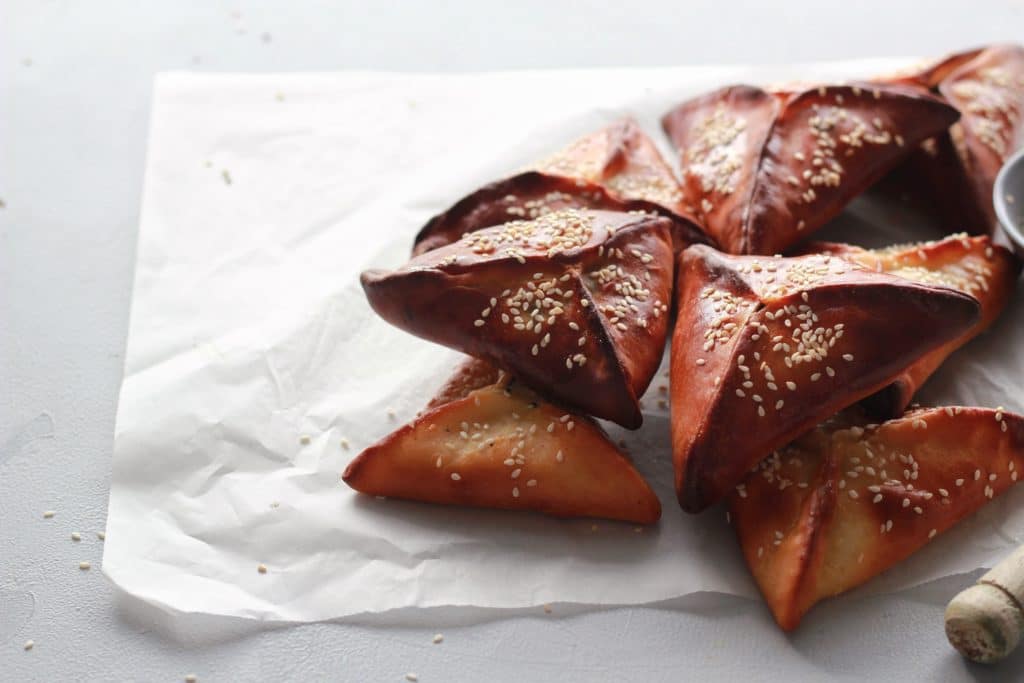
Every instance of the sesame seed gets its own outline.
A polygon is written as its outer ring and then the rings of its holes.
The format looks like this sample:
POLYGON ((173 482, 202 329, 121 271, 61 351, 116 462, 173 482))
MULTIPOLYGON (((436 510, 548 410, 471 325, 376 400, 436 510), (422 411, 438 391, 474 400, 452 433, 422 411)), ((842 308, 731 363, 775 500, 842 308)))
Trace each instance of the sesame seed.
POLYGON ((980 469, 976 469, 974 473, 974 480, 976 481, 980 479, 981 475, 982 474, 980 469))
POLYGON ((793 382, 792 381, 788 381, 787 380, 786 385, 789 390, 794 391, 797 389, 797 385, 793 382))
POLYGON ((91 569, 91 563, 87 561, 81 561, 78 566, 80 570, 86 571, 91 569))
POLYGON ((521 473, 521 468, 517 468, 512 471, 510 475, 511 479, 515 479, 519 477, 521 473))
POLYGON ((262 574, 266 574, 267 572, 267 567, 264 563, 260 563, 257 568, 258 573, 262 574))
POLYGON ((877 504, 878 503, 883 499, 882 493, 878 493, 873 497, 872 502, 877 504))
POLYGON ((411 683, 416 683, 418 680, 418 675, 412 672, 410 672, 405 674, 405 679, 411 683))
POLYGON ((937 533, 937 529, 932 528, 934 529, 931 529, 928 535, 929 539, 933 538, 937 533))
POLYGON ((964 483, 964 479, 960 478, 959 478, 955 480, 955 485, 958 487, 962 487, 964 483))
POLYGON ((462 480, 461 479, 461 475, 455 472, 452 472, 450 476, 451 480, 456 481, 462 480))
POLYGON ((513 487, 512 491, 512 495, 514 498, 518 498, 520 494, 519 489, 518 487, 513 487))
POLYGON ((544 604, 543 607, 543 611, 547 614, 553 613, 552 612, 552 608, 550 604, 544 604))
POLYGON ((854 359, 854 358, 853 354, 845 354, 841 357, 846 361, 851 363, 854 359))
POLYGON ((98 539, 102 541, 106 538, 105 532, 101 531, 96 534, 98 539))
POLYGON ((45 519, 49 519, 54 517, 56 513, 53 510, 43 511, 43 516, 45 519))
POLYGON ((303 445, 307 445, 311 442, 311 438, 307 435, 304 435, 300 437, 300 443, 303 445))
POLYGON ((991 481, 995 481, 997 478, 997 474, 995 473, 991 473, 990 475, 989 473, 988 480, 991 481))
POLYGON ((763 405, 758 405, 757 412, 760 417, 765 417, 766 413, 764 408, 763 405))
POLYGON ((72 532, 70 536, 72 541, 76 541, 76 542, 81 540, 81 537, 79 532, 72 532))
POLYGON ((343 438, 342 438, 340 443, 342 448, 346 450, 349 450, 350 445, 347 439, 343 438))
POLYGON ((705 361, 706 362, 703 358, 700 358, 696 360, 696 365, 701 366, 705 365, 705 361))
POLYGON ((526 482, 527 487, 535 487, 537 484, 537 480, 535 479, 531 479, 526 482))
POLYGON ((564 456, 563 452, 560 450, 556 453, 555 460, 560 463, 564 461, 564 456))
POLYGON ((34 641, 32 640, 27 640, 24 644, 23 649, 26 651, 32 650, 34 646, 34 641))

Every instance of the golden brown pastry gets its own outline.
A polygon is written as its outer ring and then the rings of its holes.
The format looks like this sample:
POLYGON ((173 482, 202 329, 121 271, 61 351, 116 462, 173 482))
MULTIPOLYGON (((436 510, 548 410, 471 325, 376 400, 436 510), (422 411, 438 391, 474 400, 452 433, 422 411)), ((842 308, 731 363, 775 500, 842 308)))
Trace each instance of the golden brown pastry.
POLYGON ((536 390, 567 406, 635 429, 643 422, 638 401, 660 364, 667 331, 673 272, 670 222, 667 218, 618 213, 566 210, 475 232, 454 243, 422 254, 395 271, 366 271, 361 282, 371 306, 382 318, 411 333, 458 350, 508 370, 536 390))
POLYGON ((639 211, 664 215, 673 222, 673 239, 677 253, 690 244, 710 241, 691 216, 682 208, 679 182, 653 143, 632 118, 627 117, 578 140, 524 172, 485 186, 465 197, 444 212, 431 219, 417 234, 413 255, 454 242, 467 233, 513 220, 533 219, 550 212, 567 209, 592 209, 616 211, 639 211))
POLYGON ((663 215, 672 221, 673 239, 676 251, 694 243, 709 243, 709 239, 692 220, 645 199, 628 199, 612 196, 604 186, 584 179, 566 177, 533 171, 527 171, 485 186, 466 196, 444 212, 432 218, 418 233, 413 251, 417 255, 457 241, 467 233, 517 220, 532 220, 549 213, 569 209, 590 209, 663 215))
POLYGON ((1024 464, 1024 418, 996 409, 948 407, 915 410, 880 425, 869 425, 849 413, 811 431, 758 464, 729 495, 730 511, 746 561, 778 624, 786 631, 796 628, 804 614, 817 602, 856 587, 901 561, 1014 484, 1024 464))
POLYGON ((480 387, 475 386, 493 371, 474 359, 461 367, 454 380, 441 392, 453 400, 431 402, 432 408, 361 453, 346 469, 342 479, 352 488, 367 494, 429 502, 515 510, 530 510, 561 517, 598 517, 642 524, 654 523, 660 516, 660 503, 648 484, 592 419, 556 407, 502 372, 496 382, 480 387))
POLYGON ((549 174, 583 180, 603 185, 612 196, 625 200, 641 200, 653 203, 680 215, 686 215, 679 182, 652 140, 646 135, 633 118, 625 117, 594 133, 577 140, 564 149, 535 165, 535 170, 549 174))
POLYGON ((694 513, 721 499, 760 459, 833 414, 887 386, 923 355, 964 333, 980 317, 977 300, 957 291, 876 272, 827 254, 792 258, 729 256, 698 244, 684 251, 680 260, 677 291, 678 321, 673 334, 671 360, 671 422, 677 493, 682 508, 694 513))
POLYGON ((928 353, 910 366, 888 387, 866 399, 863 403, 875 416, 890 417, 900 415, 905 411, 915 393, 951 353, 988 328, 1002 312, 1013 293, 1022 266, 1007 249, 993 244, 991 238, 985 236, 971 237, 961 234, 936 241, 897 245, 882 249, 869 250, 846 244, 812 243, 807 250, 829 253, 857 263, 870 269, 925 283, 954 288, 976 298, 982 307, 979 321, 961 335, 928 353))
POLYGON ((948 131, 926 140, 898 171, 891 185, 904 189, 926 206, 933 207, 946 226, 958 231, 989 232, 997 224, 992 204, 994 180, 1003 163, 1017 150, 1024 146, 1024 47, 1017 45, 994 45, 957 54, 903 73, 882 77, 879 81, 909 85, 937 94, 960 112, 960 121, 948 131))
POLYGON ((741 254, 777 254, 818 229, 855 197, 902 161, 921 141, 945 130, 958 118, 955 109, 918 88, 856 84, 768 90, 742 85, 728 87, 683 103, 663 117, 663 126, 680 153, 685 204, 724 251, 741 254))

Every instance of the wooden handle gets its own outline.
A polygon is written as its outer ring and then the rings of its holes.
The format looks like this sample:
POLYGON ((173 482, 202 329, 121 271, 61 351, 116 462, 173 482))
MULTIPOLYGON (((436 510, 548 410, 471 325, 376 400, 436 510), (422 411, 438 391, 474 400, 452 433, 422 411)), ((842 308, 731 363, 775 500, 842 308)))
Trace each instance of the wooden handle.
POLYGON ((945 627, 947 636, 952 646, 964 656, 973 661, 984 663, 999 661, 1011 653, 1024 635, 1024 545, 980 578, 976 584, 961 592, 950 601, 945 612, 945 627))

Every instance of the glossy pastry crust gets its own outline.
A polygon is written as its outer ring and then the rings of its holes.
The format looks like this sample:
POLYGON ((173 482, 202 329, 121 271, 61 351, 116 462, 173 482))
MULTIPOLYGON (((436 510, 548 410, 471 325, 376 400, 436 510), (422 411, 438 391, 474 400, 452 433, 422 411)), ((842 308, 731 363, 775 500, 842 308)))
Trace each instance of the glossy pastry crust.
POLYGON ((362 452, 346 469, 342 478, 351 488, 367 494, 435 503, 538 512, 559 517, 597 517, 650 525, 660 518, 660 502, 641 475, 592 419, 556 407, 503 373, 496 383, 469 389, 492 371, 474 359, 461 367, 447 391, 447 397, 468 389, 464 396, 438 403, 420 416, 362 452))
POLYGON ((461 351, 509 371, 541 393, 566 406, 634 429, 643 422, 638 401, 658 368, 667 334, 673 272, 671 223, 667 218, 638 214, 567 210, 472 233, 455 243, 421 254, 396 271, 366 271, 361 282, 371 306, 382 318, 411 333, 461 351))
POLYGON ((681 104, 663 117, 662 124, 680 154, 684 203, 724 251, 740 254, 778 254, 821 227, 849 202, 902 161, 922 141, 947 129, 958 117, 956 110, 921 89, 896 85, 851 84, 765 89, 742 85, 726 87, 681 104))
POLYGON ((787 258, 725 255, 700 245, 687 249, 680 257, 677 291, 678 321, 673 332, 671 362, 671 424, 677 495, 684 510, 698 512, 725 496, 752 466, 774 450, 835 413, 885 387, 923 355, 965 332, 980 316, 978 301, 960 292, 876 272, 826 254, 787 258))
POLYGON ((901 84, 936 94, 960 112, 960 121, 948 131, 926 140, 897 172, 890 185, 914 197, 925 206, 937 207, 937 217, 953 230, 980 233, 989 232, 997 225, 991 198, 995 179, 1003 164, 1014 152, 1024 146, 1024 46, 1007 44, 971 50, 899 73, 880 77, 879 82, 901 84))
POLYGON ((910 404, 915 393, 950 354, 987 329, 1000 315, 1012 296, 1021 268, 1020 262, 1005 248, 994 244, 988 236, 969 237, 963 233, 935 241, 897 245, 882 249, 863 249, 852 245, 829 243, 812 243, 807 250, 837 255, 870 269, 925 283, 953 288, 970 295, 979 301, 981 308, 980 319, 961 335, 928 353, 912 364, 889 386, 864 400, 863 405, 874 415, 885 418, 901 415, 910 404))
POLYGON ((769 456, 748 474, 729 497, 730 513, 749 567, 778 624, 786 631, 796 628, 804 614, 818 601, 857 587, 915 552, 935 537, 994 498, 1015 483, 1024 464, 1024 418, 995 409, 948 407, 916 410, 880 425, 869 425, 864 418, 844 413, 769 456))
POLYGON ((417 234, 412 254, 417 255, 457 241, 466 234, 514 220, 532 220, 549 213, 569 209, 591 209, 624 212, 639 212, 665 216, 672 222, 672 234, 676 252, 694 243, 710 243, 709 239, 692 219, 646 199, 614 197, 604 186, 586 179, 554 175, 537 171, 528 171, 485 186, 464 197, 444 212, 432 218, 417 234))

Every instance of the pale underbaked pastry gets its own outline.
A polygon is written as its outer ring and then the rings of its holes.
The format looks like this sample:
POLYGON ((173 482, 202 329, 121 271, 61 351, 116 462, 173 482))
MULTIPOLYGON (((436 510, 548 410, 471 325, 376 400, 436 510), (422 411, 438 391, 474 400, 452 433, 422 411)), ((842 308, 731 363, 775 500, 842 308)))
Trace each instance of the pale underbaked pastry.
POLYGON ((829 254, 786 257, 729 256, 697 244, 681 254, 677 290, 678 321, 673 332, 671 358, 671 423, 677 494, 682 508, 695 513, 726 495, 751 467, 771 452, 842 409, 886 387, 922 356, 966 332, 979 318, 979 302, 961 292, 869 270, 829 254))
POLYGON ((910 404, 915 393, 950 354, 984 331, 997 319, 1011 298, 1021 267, 1020 262, 1006 248, 994 244, 988 236, 969 237, 961 234, 934 241, 897 245, 879 249, 865 249, 847 244, 815 243, 808 245, 808 250, 833 254, 874 270, 925 283, 954 288, 977 299, 981 307, 981 315, 977 322, 959 336, 928 353, 912 364, 889 386, 864 400, 863 404, 872 414, 882 417, 893 417, 902 414, 910 404))
POLYGON ((342 479, 354 489, 368 494, 436 503, 534 511, 561 517, 597 517, 643 524, 654 523, 660 517, 661 505, 646 481, 591 418, 556 407, 507 375, 475 359, 465 362, 420 416, 362 452, 346 469, 342 479))
POLYGON ((853 414, 843 414, 806 434, 758 464, 729 495, 729 509, 746 561, 779 626, 791 631, 815 603, 858 586, 914 553, 936 536, 1016 483, 1024 461, 1024 418, 996 409, 950 407, 914 410, 876 426, 853 414))
POLYGON ((955 109, 916 87, 852 84, 766 89, 741 85, 727 87, 683 103, 665 115, 662 124, 680 154, 685 205, 724 251, 740 254, 778 254, 821 227, 855 197, 897 165, 924 140, 946 130, 958 117, 955 109))
POLYGON ((457 242, 422 254, 395 271, 366 271, 361 280, 370 305, 385 320, 409 332, 505 368, 533 388, 568 407, 635 429, 642 421, 638 401, 659 366, 667 333, 673 273, 671 222, 663 217, 608 212, 566 210, 471 233, 457 242))

